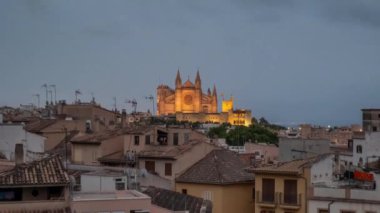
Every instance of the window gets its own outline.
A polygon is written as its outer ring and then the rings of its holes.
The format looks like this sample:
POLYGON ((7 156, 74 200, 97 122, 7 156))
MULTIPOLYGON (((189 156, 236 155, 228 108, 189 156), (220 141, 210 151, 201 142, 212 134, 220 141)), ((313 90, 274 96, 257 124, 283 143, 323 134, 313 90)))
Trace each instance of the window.
POLYGON ((297 204, 297 180, 284 180, 284 193, 283 202, 286 204, 297 204))
POLYGON ((48 199, 63 199, 64 197, 64 187, 49 187, 48 190, 48 199))
POLYGON ((213 199, 213 193, 210 191, 204 191, 203 193, 203 197, 202 195, 203 199, 212 201, 213 199))
POLYGON ((145 161, 145 168, 148 172, 155 173, 155 162, 153 161, 145 161))
POLYGON ((145 138, 145 144, 149 145, 150 143, 150 135, 146 135, 145 138))
POLYGON ((182 194, 187 194, 187 189, 182 189, 182 194))
POLYGON ((341 213, 355 213, 355 211, 347 210, 341 210, 341 213))
POLYGON ((318 209, 318 213, 328 213, 328 209, 318 209))
POLYGON ((178 133, 174 133, 173 136, 173 143, 174 145, 178 145, 178 141, 179 137, 178 133))
POLYGON ((134 137, 134 143, 135 145, 139 145, 139 141, 140 137, 137 135, 135 136, 134 137))
POLYGON ((274 179, 264 179, 266 178, 262 179, 262 201, 265 202, 274 203, 275 191, 275 183, 274 179))
POLYGON ((377 131, 377 127, 375 126, 373 126, 373 132, 376 132, 377 131))
POLYGON ((362 153, 362 146, 361 145, 357 145, 356 148, 356 152, 358 153, 362 153))
POLYGON ((122 178, 116 178, 115 181, 115 189, 118 190, 125 190, 125 183, 122 178))
POLYGON ((165 176, 171 176, 172 174, 172 164, 170 163, 165 163, 165 176))

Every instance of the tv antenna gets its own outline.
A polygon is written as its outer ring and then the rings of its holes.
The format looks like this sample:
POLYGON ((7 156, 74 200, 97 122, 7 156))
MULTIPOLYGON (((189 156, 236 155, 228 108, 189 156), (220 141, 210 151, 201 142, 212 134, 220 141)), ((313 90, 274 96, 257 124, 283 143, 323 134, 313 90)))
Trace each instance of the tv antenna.
POLYGON ((37 107, 40 108, 40 94, 34 94, 33 97, 37 97, 37 105, 38 103, 37 107))
POLYGON ((48 86, 46 83, 41 86, 45 88, 46 96, 46 106, 48 106, 48 86))
POLYGON ((78 103, 78 95, 81 95, 82 94, 80 90, 78 89, 76 90, 75 91, 75 103, 78 103))
POLYGON ((133 100, 127 99, 126 98, 125 103, 130 104, 131 104, 133 109, 133 113, 136 113, 137 106, 137 102, 136 99, 131 99, 133 100))
POLYGON ((54 103, 56 104, 57 103, 56 94, 56 85, 55 84, 52 84, 48 86, 54 89, 54 103))
POLYGON ((148 95, 150 96, 146 96, 145 99, 151 101, 152 103, 152 111, 153 109, 152 114, 153 116, 155 112, 154 102, 154 98, 153 95, 148 95))

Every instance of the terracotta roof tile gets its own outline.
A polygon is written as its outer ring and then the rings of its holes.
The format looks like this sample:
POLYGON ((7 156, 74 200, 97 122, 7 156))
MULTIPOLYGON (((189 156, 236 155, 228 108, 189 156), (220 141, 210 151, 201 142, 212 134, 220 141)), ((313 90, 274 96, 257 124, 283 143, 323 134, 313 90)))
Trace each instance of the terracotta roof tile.
POLYGON ((237 154, 231 151, 227 150, 214 150, 207 155, 197 163, 188 169, 181 175, 176 179, 176 182, 194 183, 213 184, 231 184, 243 182, 253 182, 254 178, 253 174, 248 173, 244 170, 246 166, 240 159, 237 154))
POLYGON ((325 154, 319 155, 311 158, 295 160, 286 162, 279 163, 275 165, 268 166, 257 168, 251 170, 255 173, 268 173, 277 174, 275 173, 281 174, 285 173, 288 174, 292 174, 296 175, 302 173, 302 169, 309 166, 314 163, 319 161, 332 154, 328 153, 325 154))
POLYGON ((27 124, 25 128, 27 131, 35 133, 41 132, 44 129, 53 124, 58 120, 55 119, 40 119, 33 122, 27 124))
POLYGON ((207 200, 193 196, 180 193, 173 191, 168 190, 154 187, 150 186, 143 192, 151 197, 152 204, 174 211, 181 211, 186 210, 191 213, 196 213, 200 212, 202 206, 206 207, 205 213, 212 213, 212 203, 207 200))
POLYGON ((53 155, 38 161, 34 161, 30 163, 17 166, 13 169, 0 173, 0 186, 23 185, 42 185, 46 184, 53 185, 64 185, 69 184, 69 179, 68 175, 64 169, 60 157, 57 155, 53 155))

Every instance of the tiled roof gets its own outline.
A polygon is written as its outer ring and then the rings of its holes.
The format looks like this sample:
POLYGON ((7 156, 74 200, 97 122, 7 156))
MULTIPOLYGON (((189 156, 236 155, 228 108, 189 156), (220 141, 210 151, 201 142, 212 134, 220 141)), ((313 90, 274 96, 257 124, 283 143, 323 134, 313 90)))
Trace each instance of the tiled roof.
POLYGON ((98 161, 99 161, 103 163, 125 163, 126 161, 124 156, 123 151, 117 151, 99 158, 98 157, 98 161))
POLYGON ((69 184, 69 177, 64 168, 61 161, 60 157, 57 155, 53 155, 38 161, 33 161, 33 162, 16 166, 14 169, 10 170, 0 173, 0 187, 8 186, 23 185, 47 185, 45 184, 54 185, 64 185, 69 184))
POLYGON ((140 126, 136 127, 131 127, 119 129, 109 130, 105 130, 100 132, 87 134, 83 134, 75 136, 71 141, 71 142, 78 143, 100 143, 103 141, 117 136, 131 134, 142 134, 151 129, 151 127, 143 126, 140 126))
POLYGON ((192 213, 197 213, 201 212, 201 207, 204 206, 205 208, 205 213, 212 213, 212 204, 210 201, 200 198, 164 189, 154 187, 150 186, 143 192, 151 197, 152 204, 174 211, 182 211, 186 210, 192 213))
POLYGON ((33 122, 27 124, 25 128, 27 131, 35 133, 39 133, 40 132, 44 129, 53 124, 58 120, 54 119, 40 119, 33 122))
POLYGON ((145 149, 139 152, 138 155, 139 158, 161 158, 172 159, 176 159, 176 157, 181 155, 185 152, 189 150, 193 147, 204 142, 197 141, 193 141, 186 144, 175 146, 155 146, 153 145, 149 146, 145 146, 145 149))
POLYGON ((332 154, 328 153, 325 153, 327 154, 324 154, 309 158, 305 159, 296 160, 285 162, 279 163, 275 165, 268 166, 257 168, 251 170, 255 173, 260 173, 281 174, 290 174, 297 175, 302 173, 302 169, 307 167, 321 160, 330 155, 332 154))
POLYGON ((192 183, 213 184, 231 184, 245 182, 253 182, 254 179, 253 174, 248 173, 244 169, 246 166, 240 159, 237 154, 231 151, 222 149, 224 150, 214 150, 207 155, 197 163, 188 169, 181 175, 176 179, 176 182, 192 183))

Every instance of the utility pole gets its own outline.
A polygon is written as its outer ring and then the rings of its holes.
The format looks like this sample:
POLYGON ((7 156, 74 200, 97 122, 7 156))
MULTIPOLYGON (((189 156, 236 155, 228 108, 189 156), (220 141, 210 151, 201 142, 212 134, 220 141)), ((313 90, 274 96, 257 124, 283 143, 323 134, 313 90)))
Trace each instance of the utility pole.
POLYGON ((155 112, 155 106, 154 108, 155 103, 154 105, 154 99, 153 95, 150 95, 145 97, 146 100, 150 100, 152 103, 152 116, 154 116, 155 112))

